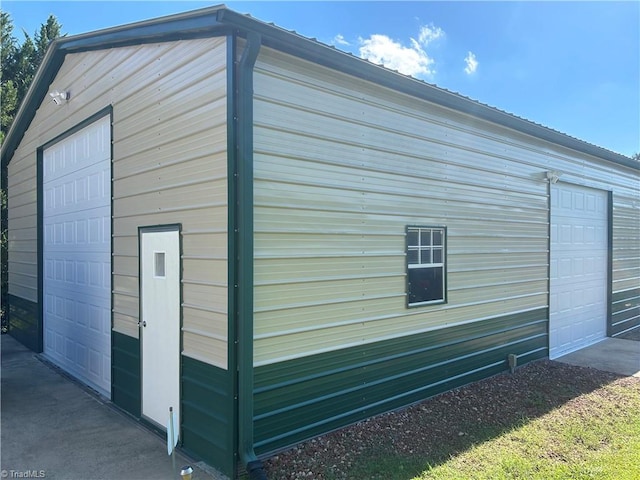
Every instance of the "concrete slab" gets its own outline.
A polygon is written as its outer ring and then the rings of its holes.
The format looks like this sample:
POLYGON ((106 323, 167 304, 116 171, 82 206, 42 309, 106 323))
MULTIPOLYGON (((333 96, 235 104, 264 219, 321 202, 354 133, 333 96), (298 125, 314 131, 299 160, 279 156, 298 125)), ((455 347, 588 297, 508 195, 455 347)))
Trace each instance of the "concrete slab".
POLYGON ((1 452, 0 477, 5 478, 39 478, 72 480, 179 479, 180 466, 191 465, 194 469, 193 480, 222 480, 227 478, 200 463, 196 463, 179 452, 176 456, 177 472, 173 470, 165 439, 149 430, 111 405, 107 400, 96 395, 38 359, 34 354, 8 335, 1 335, 1 452))
POLYGON ((607 338, 602 341, 590 346, 555 359, 556 361, 573 365, 589 367, 622 375, 640 377, 640 342, 615 338, 607 338))

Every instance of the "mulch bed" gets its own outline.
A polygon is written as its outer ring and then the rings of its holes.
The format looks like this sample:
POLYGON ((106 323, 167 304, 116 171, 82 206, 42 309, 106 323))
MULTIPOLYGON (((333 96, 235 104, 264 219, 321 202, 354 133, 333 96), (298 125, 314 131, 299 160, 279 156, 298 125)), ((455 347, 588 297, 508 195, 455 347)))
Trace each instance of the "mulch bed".
POLYGON ((355 479, 351 467, 378 454, 405 456, 418 456, 426 462, 439 462, 476 444, 519 426, 529 419, 536 418, 583 394, 591 392, 611 382, 623 382, 640 385, 640 378, 622 376, 589 368, 579 367, 546 360, 541 360, 518 368, 514 374, 505 373, 442 394, 401 410, 380 415, 298 445, 265 461, 265 469, 269 479, 355 479))

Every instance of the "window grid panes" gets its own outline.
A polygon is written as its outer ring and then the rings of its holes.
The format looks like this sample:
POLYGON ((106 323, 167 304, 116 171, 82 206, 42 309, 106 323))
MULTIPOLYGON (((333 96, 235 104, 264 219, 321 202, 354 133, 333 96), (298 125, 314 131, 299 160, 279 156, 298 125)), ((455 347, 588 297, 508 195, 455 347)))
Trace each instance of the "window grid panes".
POLYGON ((408 236, 408 260, 409 268, 419 268, 426 265, 443 264, 444 232, 444 228, 433 228, 409 227, 407 232, 408 236))
POLYGON ((442 303, 446 301, 446 284, 445 253, 446 231, 445 227, 427 227, 409 226, 407 230, 407 262, 408 306, 416 306, 437 303, 442 303))

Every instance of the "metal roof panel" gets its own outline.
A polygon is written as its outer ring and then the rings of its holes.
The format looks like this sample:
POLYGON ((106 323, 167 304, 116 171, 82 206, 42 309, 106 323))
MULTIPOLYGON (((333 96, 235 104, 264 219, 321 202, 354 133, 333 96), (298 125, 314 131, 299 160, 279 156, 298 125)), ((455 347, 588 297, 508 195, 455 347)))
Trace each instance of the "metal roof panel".
POLYGON ((52 42, 8 133, 2 148, 2 168, 7 165, 46 93, 49 85, 62 64, 67 53, 153 42, 170 41, 207 36, 223 35, 233 32, 245 37, 249 31, 261 35, 263 44, 329 67, 359 78, 391 88, 517 131, 613 163, 640 170, 640 164, 625 156, 473 99, 464 95, 389 69, 303 35, 231 10, 222 4, 215 6, 58 39, 52 42))

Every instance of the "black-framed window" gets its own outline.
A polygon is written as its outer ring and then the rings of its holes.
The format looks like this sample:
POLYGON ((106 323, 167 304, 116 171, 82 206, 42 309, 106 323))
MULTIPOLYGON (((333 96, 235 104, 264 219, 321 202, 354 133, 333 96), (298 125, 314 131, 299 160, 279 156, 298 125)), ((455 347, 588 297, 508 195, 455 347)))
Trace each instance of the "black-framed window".
POLYGON ((446 227, 438 226, 407 226, 406 233, 407 290, 407 305, 412 307, 446 302, 446 227))

